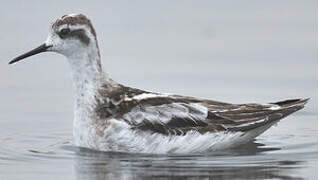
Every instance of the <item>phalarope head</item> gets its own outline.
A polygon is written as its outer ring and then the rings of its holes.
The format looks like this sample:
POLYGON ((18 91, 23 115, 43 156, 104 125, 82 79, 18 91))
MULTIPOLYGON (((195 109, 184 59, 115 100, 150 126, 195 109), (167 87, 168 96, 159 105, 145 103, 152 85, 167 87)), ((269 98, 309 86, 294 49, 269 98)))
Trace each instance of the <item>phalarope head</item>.
POLYGON ((68 57, 75 57, 84 52, 89 51, 93 51, 98 57, 99 55, 98 45, 97 42, 96 33, 89 19, 85 15, 81 14, 68 14, 70 15, 65 15, 55 21, 51 27, 49 34, 46 40, 43 44, 36 48, 13 59, 13 60, 8 63, 12 64, 26 58, 39 53, 50 51, 59 53, 68 57))

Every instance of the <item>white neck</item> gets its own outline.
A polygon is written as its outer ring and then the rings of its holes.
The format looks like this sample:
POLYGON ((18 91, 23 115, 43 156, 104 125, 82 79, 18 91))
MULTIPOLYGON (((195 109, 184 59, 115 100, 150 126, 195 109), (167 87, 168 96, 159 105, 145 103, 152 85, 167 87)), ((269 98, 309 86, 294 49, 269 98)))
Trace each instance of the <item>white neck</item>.
POLYGON ((94 104, 96 103, 96 98, 98 95, 98 91, 102 86, 107 85, 108 88, 114 85, 114 82, 106 76, 106 75, 102 70, 99 53, 97 47, 85 47, 87 48, 78 49, 76 53, 73 53, 67 57, 70 65, 74 88, 75 98, 75 109, 83 108, 87 110, 93 110, 90 108, 94 108, 94 104))
POLYGON ((79 99, 83 98, 88 95, 89 91, 93 91, 100 86, 104 78, 104 75, 101 68, 100 63, 96 62, 101 60, 100 59, 97 55, 98 54, 91 52, 87 51, 83 51, 75 54, 74 56, 68 57, 69 62, 71 67, 71 71, 73 82, 75 93, 75 97, 76 99, 81 98, 79 99))

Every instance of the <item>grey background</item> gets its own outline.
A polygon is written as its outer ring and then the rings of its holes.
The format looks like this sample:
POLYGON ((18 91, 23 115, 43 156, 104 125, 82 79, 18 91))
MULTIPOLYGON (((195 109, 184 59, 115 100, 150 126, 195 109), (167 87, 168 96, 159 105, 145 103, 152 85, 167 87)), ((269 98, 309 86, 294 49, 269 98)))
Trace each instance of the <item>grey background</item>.
MULTIPOLYGON (((6 64, 14 57, 41 44, 46 38, 50 24, 62 15, 72 13, 84 13, 91 19, 97 32, 104 70, 115 80, 130 86, 160 92, 166 92, 236 103, 263 102, 270 102, 290 98, 313 97, 307 108, 298 114, 316 116, 318 104, 317 66, 318 48, 318 1, 284 1, 280 0, 260 1, 170 1, 166 0, 160 1, 39 1, 32 0, 28 1, 1 1, 0 12, 0 134, 3 138, 9 137, 14 140, 10 143, 22 148, 13 155, 24 153, 26 144, 18 145, 25 133, 33 140, 48 141, 37 137, 49 133, 61 132, 63 137, 71 138, 73 109, 72 86, 67 62, 64 56, 51 53, 43 53, 11 66, 6 64)), ((314 127, 318 125, 317 121, 300 122, 286 120, 276 128, 287 129, 286 134, 300 126, 314 127)), ((316 173, 309 168, 304 174, 314 177, 316 173)), ((270 139, 275 130, 270 130, 268 135, 270 139)), ((9 160, 2 162, 11 164, 9 160)), ((315 169, 316 165, 309 166, 315 169)), ((312 136, 315 145, 317 143, 312 136)), ((7 151, 2 149, 2 153, 7 151)))

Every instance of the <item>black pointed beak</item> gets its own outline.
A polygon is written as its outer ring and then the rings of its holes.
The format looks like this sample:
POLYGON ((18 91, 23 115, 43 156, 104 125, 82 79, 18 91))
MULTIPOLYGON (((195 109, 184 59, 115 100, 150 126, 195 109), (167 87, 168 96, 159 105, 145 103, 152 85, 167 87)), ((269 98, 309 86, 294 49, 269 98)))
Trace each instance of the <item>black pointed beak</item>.
POLYGON ((45 44, 43 44, 36 48, 32 50, 17 57, 10 61, 9 64, 12 64, 24 59, 33 55, 40 54, 38 53, 46 52, 48 48, 52 47, 52 45, 49 45, 49 46, 44 43, 45 44))

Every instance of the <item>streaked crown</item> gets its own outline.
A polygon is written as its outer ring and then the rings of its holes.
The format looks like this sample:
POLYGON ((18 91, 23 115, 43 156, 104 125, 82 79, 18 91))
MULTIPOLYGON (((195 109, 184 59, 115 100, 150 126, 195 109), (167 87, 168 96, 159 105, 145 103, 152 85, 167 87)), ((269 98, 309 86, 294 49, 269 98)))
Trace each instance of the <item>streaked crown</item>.
POLYGON ((80 40, 82 42, 87 45, 90 43, 90 35, 86 33, 90 33, 95 39, 96 41, 96 33, 94 28, 91 22, 85 15, 81 14, 68 14, 70 15, 65 15, 58 19, 53 23, 52 28, 55 32, 57 34, 58 34, 61 39, 65 39, 76 38, 80 40))

